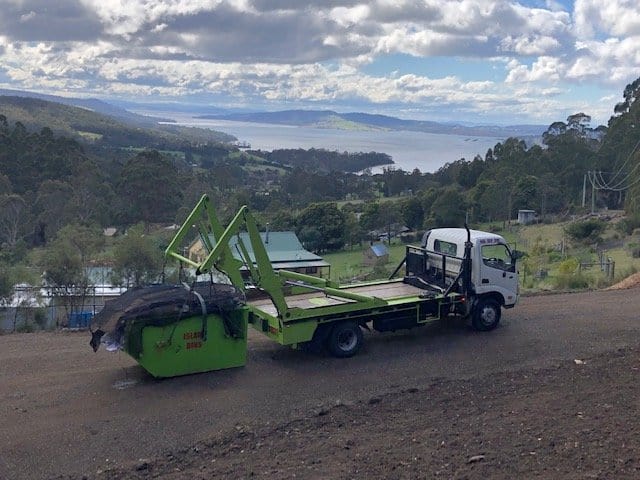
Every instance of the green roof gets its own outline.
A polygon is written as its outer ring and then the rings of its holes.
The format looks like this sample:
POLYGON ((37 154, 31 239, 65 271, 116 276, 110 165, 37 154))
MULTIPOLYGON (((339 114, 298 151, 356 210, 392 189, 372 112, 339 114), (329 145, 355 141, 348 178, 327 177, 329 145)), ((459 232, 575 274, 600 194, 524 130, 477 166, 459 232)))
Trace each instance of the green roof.
MULTIPOLYGON (((283 232, 260 232, 260 236, 263 242, 272 265, 283 262, 291 263, 302 262, 321 262, 325 265, 329 265, 320 256, 308 251, 304 248, 294 232, 289 231, 283 232)), ((241 232, 239 235, 252 261, 255 262, 255 255, 247 232, 241 232)), ((241 259, 239 250, 236 246, 238 242, 238 236, 235 235, 228 241, 234 257, 241 259)), ((214 236, 211 236, 212 243, 215 244, 214 236)))

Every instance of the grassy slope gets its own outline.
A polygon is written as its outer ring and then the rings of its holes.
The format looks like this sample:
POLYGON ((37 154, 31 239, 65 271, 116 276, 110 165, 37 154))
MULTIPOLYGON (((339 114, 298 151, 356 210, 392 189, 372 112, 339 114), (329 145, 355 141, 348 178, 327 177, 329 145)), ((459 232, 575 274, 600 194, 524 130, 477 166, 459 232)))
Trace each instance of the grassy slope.
MULTIPOLYGON (((474 226, 479 229, 493 231, 505 237, 511 246, 527 253, 527 257, 519 263, 519 269, 523 292, 531 292, 570 288, 558 282, 563 262, 596 262, 598 257, 592 246, 569 242, 564 233, 565 223, 532 225, 523 227, 517 225, 503 230, 496 223, 474 226), (535 273, 542 269, 547 272, 547 278, 536 278, 535 273), (563 255, 560 247, 564 240, 565 248, 563 255)), ((331 279, 343 283, 348 283, 365 279, 384 279, 394 270, 404 256, 405 246, 395 242, 390 248, 390 261, 381 268, 375 270, 371 267, 362 266, 363 252, 370 246, 365 242, 359 247, 325 255, 324 259, 331 264, 331 279)), ((605 250, 605 256, 610 257, 615 263, 615 282, 640 269, 640 258, 633 258, 628 243, 640 243, 640 239, 624 235, 611 223, 602 236, 604 241, 614 240, 624 245, 605 250)), ((611 282, 599 268, 595 267, 581 272, 590 288, 605 286, 611 282)), ((570 276, 580 275, 577 271, 570 276)))
MULTIPOLYGON (((322 257, 331 265, 331 279, 343 283, 349 283, 355 279, 363 279, 363 275, 372 275, 374 268, 363 266, 363 257, 364 253, 369 247, 369 243, 364 243, 359 247, 355 247, 339 252, 327 254, 322 257)), ((376 278, 386 278, 397 266, 404 256, 405 252, 405 245, 400 243, 393 243, 389 249, 389 262, 383 266, 377 273, 376 278)))

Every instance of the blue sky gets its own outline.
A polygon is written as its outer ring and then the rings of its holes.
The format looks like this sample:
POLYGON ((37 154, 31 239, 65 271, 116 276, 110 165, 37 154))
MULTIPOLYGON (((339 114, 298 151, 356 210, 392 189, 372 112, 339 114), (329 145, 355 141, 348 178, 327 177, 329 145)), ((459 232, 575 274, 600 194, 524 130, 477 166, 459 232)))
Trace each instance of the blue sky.
POLYGON ((350 0, 87 0, 4 0, 0 15, 0 87, 30 90, 61 95, 152 102, 195 102, 217 106, 275 110, 287 108, 326 108, 342 111, 361 111, 430 120, 504 124, 523 123, 549 124, 581 111, 592 116, 594 124, 606 123, 625 86, 640 76, 640 7, 635 0, 530 0, 374 0, 365 2, 350 0))

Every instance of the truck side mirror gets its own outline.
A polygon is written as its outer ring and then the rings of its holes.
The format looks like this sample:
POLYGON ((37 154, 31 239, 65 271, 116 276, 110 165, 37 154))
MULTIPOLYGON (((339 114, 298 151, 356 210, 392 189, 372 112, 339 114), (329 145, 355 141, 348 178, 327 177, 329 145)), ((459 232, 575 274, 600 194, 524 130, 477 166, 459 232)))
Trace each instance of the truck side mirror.
POLYGON ((517 250, 515 250, 511 252, 512 263, 514 263, 518 260, 526 256, 527 254, 526 252, 517 250))

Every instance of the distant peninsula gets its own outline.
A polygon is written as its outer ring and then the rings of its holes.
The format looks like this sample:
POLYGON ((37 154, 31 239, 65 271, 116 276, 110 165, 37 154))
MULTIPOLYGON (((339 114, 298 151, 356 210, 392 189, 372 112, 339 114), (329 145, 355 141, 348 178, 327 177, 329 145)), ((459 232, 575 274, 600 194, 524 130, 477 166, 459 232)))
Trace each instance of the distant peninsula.
POLYGON ((547 126, 539 125, 515 125, 509 126, 452 124, 418 120, 408 120, 385 115, 361 113, 340 113, 329 110, 282 110, 284 111, 266 112, 210 114, 200 115, 194 118, 204 119, 300 126, 319 128, 331 128, 347 130, 384 130, 391 131, 395 130, 416 131, 424 133, 496 137, 533 137, 540 136, 545 130, 547 126))

